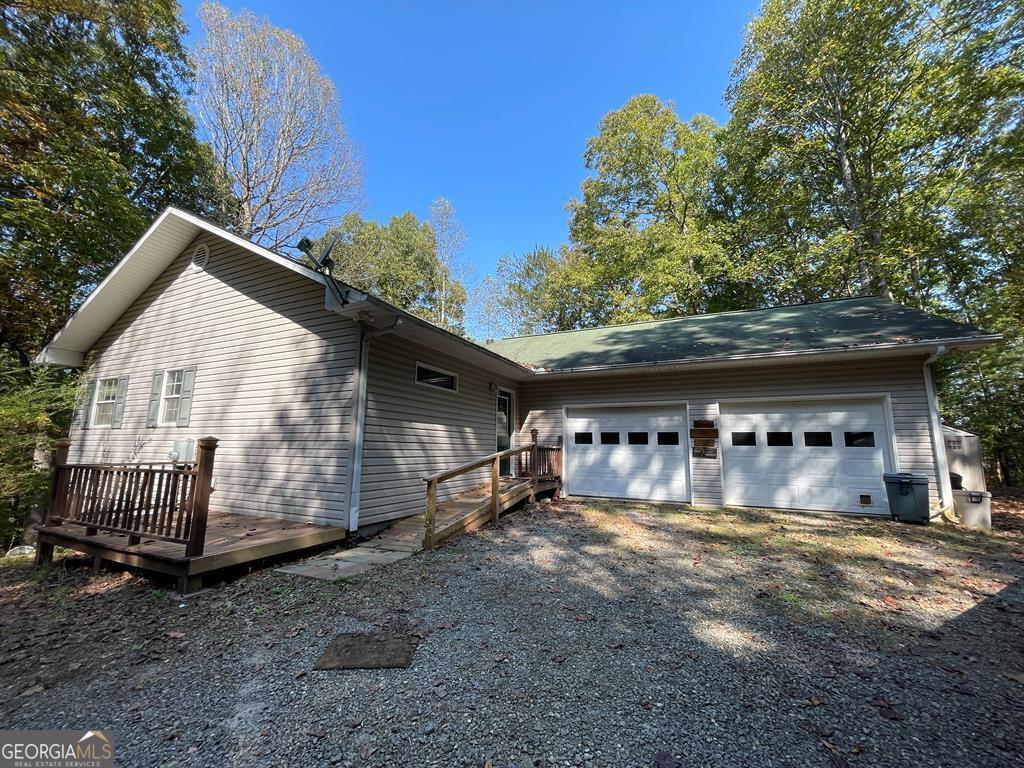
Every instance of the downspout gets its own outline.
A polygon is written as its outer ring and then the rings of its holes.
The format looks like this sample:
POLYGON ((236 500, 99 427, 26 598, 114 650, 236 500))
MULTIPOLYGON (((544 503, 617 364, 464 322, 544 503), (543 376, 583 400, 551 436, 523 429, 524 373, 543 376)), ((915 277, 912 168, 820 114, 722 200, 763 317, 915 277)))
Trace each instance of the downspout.
POLYGON ((932 376, 931 364, 947 353, 946 345, 938 345, 935 350, 923 363, 923 374, 928 404, 930 433, 938 482, 941 511, 944 512, 953 506, 952 484, 949 475, 948 462, 946 454, 938 403, 932 376))
POLYGON ((347 478, 348 514, 348 531, 353 532, 358 529, 361 491, 361 470, 363 454, 370 340, 395 330, 402 324, 402 318, 396 318, 392 325, 379 329, 370 329, 362 319, 357 319, 359 330, 359 354, 358 363, 354 370, 355 386, 349 441, 350 455, 347 478))

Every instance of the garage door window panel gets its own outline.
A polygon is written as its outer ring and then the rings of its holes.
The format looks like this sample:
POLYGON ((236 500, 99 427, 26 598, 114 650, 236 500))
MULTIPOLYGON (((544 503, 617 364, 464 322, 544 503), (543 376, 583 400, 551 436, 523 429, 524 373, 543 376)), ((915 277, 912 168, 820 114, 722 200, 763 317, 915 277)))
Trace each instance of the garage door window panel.
POLYGON ((600 441, 602 445, 616 445, 620 444, 620 436, 619 432, 600 432, 600 441))
POLYGON ((766 433, 766 445, 774 447, 793 447, 793 439, 792 432, 770 431, 766 433))
POLYGON ((581 445, 589 445, 593 444, 593 432, 576 432, 574 435, 574 444, 581 445))
POLYGON ((657 434, 657 444, 663 446, 679 446, 679 433, 676 431, 659 431, 657 434))
POLYGON ((627 432, 627 443, 630 445, 648 445, 649 439, 647 432, 627 432))
POLYGON ((804 433, 804 445, 808 447, 833 447, 832 433, 829 431, 810 431, 804 433))
POLYGON ((751 447, 757 445, 756 432, 748 431, 741 432, 731 432, 731 445, 738 447, 751 447))
POLYGON ((875 441, 874 432, 866 431, 848 431, 844 433, 845 447, 870 448, 875 448, 875 441))

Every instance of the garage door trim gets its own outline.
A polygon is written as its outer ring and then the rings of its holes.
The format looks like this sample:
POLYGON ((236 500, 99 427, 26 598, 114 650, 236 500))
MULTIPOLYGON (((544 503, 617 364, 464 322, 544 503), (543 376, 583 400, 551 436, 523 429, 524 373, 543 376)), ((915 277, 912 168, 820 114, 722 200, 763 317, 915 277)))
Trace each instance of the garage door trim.
POLYGON ((562 443, 565 454, 562 464, 562 484, 566 494, 571 496, 571 479, 569 469, 568 453, 571 449, 569 429, 569 411, 578 409, 623 408, 650 408, 665 407, 680 408, 683 413, 684 430, 681 439, 685 457, 684 466, 684 476, 686 488, 686 498, 679 503, 692 504, 693 496, 691 461, 691 451, 688 424, 689 424, 690 405, 689 400, 656 400, 650 401, 586 402, 562 405, 562 443))
MULTIPOLYGON (((722 406, 739 405, 749 405, 777 403, 798 404, 802 402, 839 401, 868 401, 881 402, 886 435, 883 456, 887 472, 901 472, 901 467, 896 438, 891 393, 886 391, 874 392, 794 394, 785 394, 750 397, 741 397, 720 399, 716 401, 717 423, 721 427, 722 406)), ((723 432, 720 438, 720 448, 718 457, 721 498, 724 504, 726 497, 726 484, 724 459, 725 437, 723 432)))

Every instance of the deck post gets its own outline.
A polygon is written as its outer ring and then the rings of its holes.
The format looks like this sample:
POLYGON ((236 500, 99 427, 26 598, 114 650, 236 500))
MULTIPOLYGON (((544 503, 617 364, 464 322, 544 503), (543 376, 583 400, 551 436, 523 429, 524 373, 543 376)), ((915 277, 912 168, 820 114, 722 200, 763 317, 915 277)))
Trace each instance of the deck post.
MULTIPOLYGON (((71 440, 67 438, 62 438, 57 441, 53 462, 50 494, 41 525, 46 526, 55 525, 59 526, 61 522, 59 518, 63 517, 67 500, 67 474, 65 467, 68 462, 71 440)), ((55 545, 38 539, 36 549, 35 565, 49 564, 52 560, 55 545)))
POLYGON ((530 470, 531 489, 528 501, 531 503, 535 503, 537 499, 536 492, 538 481, 538 462, 539 458, 538 443, 538 438, 539 430, 535 428, 530 430, 532 443, 531 447, 530 470))
POLYGON ((215 451, 219 442, 217 438, 207 436, 198 440, 195 486, 189 538, 185 553, 186 557, 194 557, 202 555, 204 550, 209 508, 209 498, 212 491, 212 487, 215 451))
POLYGON ((424 544, 425 548, 432 548, 435 529, 435 523, 437 503, 437 489, 438 481, 430 478, 427 482, 427 496, 426 509, 424 517, 424 544))
POLYGON ((499 518, 500 471, 500 459, 496 458, 492 460, 491 471, 491 520, 496 523, 499 518))

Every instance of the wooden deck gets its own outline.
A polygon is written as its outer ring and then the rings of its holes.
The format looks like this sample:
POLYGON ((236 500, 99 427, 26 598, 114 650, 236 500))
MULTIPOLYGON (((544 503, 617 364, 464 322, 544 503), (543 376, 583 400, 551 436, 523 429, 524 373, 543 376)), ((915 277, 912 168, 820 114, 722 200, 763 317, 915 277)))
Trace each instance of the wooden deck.
POLYGON ((344 541, 348 532, 343 528, 300 523, 236 514, 229 514, 209 510, 203 554, 189 557, 181 544, 142 536, 138 544, 130 543, 128 534, 101 531, 88 535, 84 528, 67 524, 59 526, 43 526, 38 529, 39 542, 81 551, 96 558, 96 567, 105 560, 175 577, 181 592, 193 591, 201 586, 202 578, 227 569, 269 558, 344 541))
MULTIPOLYGON (((429 549, 448 539, 479 528, 492 519, 491 484, 483 484, 451 499, 437 503, 434 521, 434 533, 429 537, 425 532, 425 512, 401 520, 380 533, 368 542, 371 546, 389 549, 429 549)), ((531 478, 502 477, 499 482, 498 510, 500 514, 526 499, 533 494, 556 490, 560 484, 557 478, 547 478, 540 481, 534 490, 531 478)))

